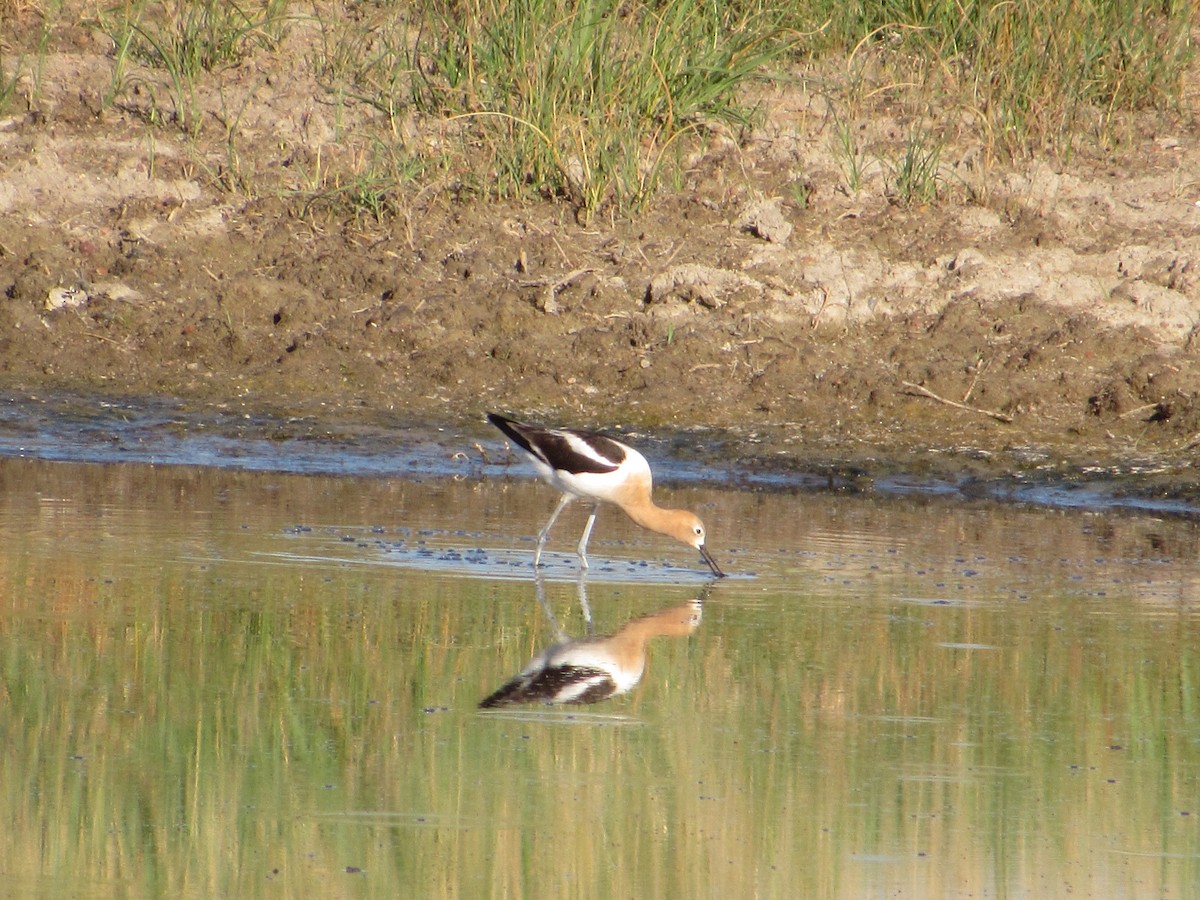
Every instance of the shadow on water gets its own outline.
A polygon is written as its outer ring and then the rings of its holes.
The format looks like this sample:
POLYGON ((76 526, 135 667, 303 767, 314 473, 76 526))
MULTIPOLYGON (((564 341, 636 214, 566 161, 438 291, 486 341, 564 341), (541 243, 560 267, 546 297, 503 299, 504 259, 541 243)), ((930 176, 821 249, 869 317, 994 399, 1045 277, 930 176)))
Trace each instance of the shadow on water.
POLYGON ((610 509, 592 541, 586 582, 572 550, 587 509, 571 509, 540 580, 531 569, 535 533, 555 501, 553 490, 481 458, 443 477, 414 465, 420 477, 296 474, 219 466, 102 465, 0 457, 0 728, 8 755, 0 773, 0 849, 8 892, 37 896, 622 896, 1189 896, 1200 881, 1200 527, 1195 518, 1124 510, 1025 506, 923 492, 890 495, 768 490, 664 478, 663 499, 700 512, 728 577, 712 587, 690 549, 645 532, 610 509), (527 660, 552 660, 556 647, 581 649, 595 680, 615 687, 602 706, 478 710, 527 660), (613 654, 630 665, 607 677, 613 654), (652 640, 660 628, 686 640, 652 640))

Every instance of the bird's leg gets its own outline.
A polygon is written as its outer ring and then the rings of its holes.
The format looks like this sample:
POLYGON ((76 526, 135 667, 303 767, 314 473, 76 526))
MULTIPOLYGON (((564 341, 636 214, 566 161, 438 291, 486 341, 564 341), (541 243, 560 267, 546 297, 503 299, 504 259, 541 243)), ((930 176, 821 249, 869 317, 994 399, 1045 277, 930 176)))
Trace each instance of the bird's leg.
POLYGON ((577 553, 580 558, 582 568, 586 569, 589 565, 586 555, 586 548, 601 504, 598 501, 594 503, 577 548, 577 553))
POLYGON ((570 494, 564 493, 560 497, 558 502, 548 521, 539 533, 533 564, 535 569, 539 566, 541 554, 548 537, 550 531, 554 523, 559 515, 572 498, 570 494))
POLYGON ((538 602, 551 625, 555 635, 555 640, 559 642, 567 641, 568 637, 555 616, 545 596, 544 580, 541 572, 535 569, 535 595, 538 602))

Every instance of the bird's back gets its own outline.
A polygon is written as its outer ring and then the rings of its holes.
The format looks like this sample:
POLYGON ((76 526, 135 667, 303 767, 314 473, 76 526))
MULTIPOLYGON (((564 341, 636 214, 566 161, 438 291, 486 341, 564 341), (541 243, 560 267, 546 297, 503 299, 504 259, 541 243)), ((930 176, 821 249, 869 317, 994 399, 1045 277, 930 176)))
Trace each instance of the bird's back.
POLYGON ((631 489, 648 491, 650 487, 650 470, 648 462, 638 451, 606 435, 594 431, 552 428, 521 423, 496 413, 488 413, 488 420, 500 430, 519 448, 528 455, 543 478, 563 491, 580 496, 619 502, 618 495, 631 489))
POLYGON ((548 648, 532 660, 522 672, 480 702, 480 708, 495 708, 513 704, 536 702, 556 704, 590 704, 627 691, 640 680, 644 659, 634 659, 632 670, 606 646, 612 638, 608 636, 601 638, 586 638, 566 641, 548 648))

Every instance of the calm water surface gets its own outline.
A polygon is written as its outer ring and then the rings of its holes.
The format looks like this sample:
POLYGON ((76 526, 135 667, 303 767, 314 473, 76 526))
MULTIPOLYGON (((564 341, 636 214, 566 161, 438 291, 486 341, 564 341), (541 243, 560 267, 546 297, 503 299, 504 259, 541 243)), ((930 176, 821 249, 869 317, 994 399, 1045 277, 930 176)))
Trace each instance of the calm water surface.
POLYGON ((1195 897, 1200 887, 1200 528, 1194 518, 1038 509, 943 499, 681 488, 660 497, 702 512, 716 559, 733 577, 711 584, 697 556, 603 512, 591 543, 592 573, 581 583, 571 554, 585 515, 581 508, 561 517, 541 604, 529 566, 533 535, 553 505, 552 491, 531 480, 475 477, 396 480, 249 473, 218 469, 0 459, 0 814, 0 874, 7 893, 36 897, 916 897, 1195 897), (612 634, 634 619, 674 608, 697 611, 691 627, 650 639, 644 677, 627 693, 590 706, 525 705, 482 711, 477 706, 560 635, 612 634))

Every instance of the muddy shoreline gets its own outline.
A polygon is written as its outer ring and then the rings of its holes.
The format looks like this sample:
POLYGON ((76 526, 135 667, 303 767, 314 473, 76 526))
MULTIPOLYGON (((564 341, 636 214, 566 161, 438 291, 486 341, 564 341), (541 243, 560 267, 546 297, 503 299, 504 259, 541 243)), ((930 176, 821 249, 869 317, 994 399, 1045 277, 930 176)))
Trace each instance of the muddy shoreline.
MULTIPOLYGON (((1190 491, 1200 478, 1200 129, 1190 117, 1149 112, 1126 123, 1121 147, 1075 153, 1069 164, 1037 158, 1001 165, 964 146, 946 145, 941 195, 933 204, 900 204, 889 194, 886 158, 905 129, 883 101, 858 123, 864 147, 876 147, 853 192, 839 168, 823 100, 799 79, 757 97, 763 122, 741 134, 717 133, 695 148, 687 171, 635 219, 599 215, 584 226, 561 201, 483 202, 414 186, 388 218, 372 222, 307 207, 285 188, 292 161, 332 147, 330 132, 296 126, 328 115, 317 86, 294 78, 263 81, 252 65, 223 72, 218 92, 195 97, 213 115, 243 86, 239 163, 278 189, 235 193, 217 176, 230 149, 222 129, 202 128, 188 138, 147 122, 135 109, 102 106, 95 95, 111 65, 101 40, 83 29, 47 54, 38 107, 0 121, 0 394, 8 398, 73 395, 86 405, 154 397, 214 420, 244 416, 311 423, 315 432, 442 427, 480 441, 487 409, 568 425, 625 430, 688 461, 719 460, 755 472, 910 473, 931 480, 1039 476, 1143 478, 1151 491, 1190 491)), ((300 43, 272 59, 273 73, 306 52, 300 43)))
MULTIPOLYGON (((40 458, 52 461, 167 466, 204 466, 252 471, 378 479, 532 479, 531 469, 483 422, 456 425, 398 418, 390 423, 366 424, 354 417, 337 424, 329 417, 260 415, 224 404, 200 404, 161 398, 120 398, 60 393, 48 395, 6 395, 0 413, 0 457, 40 458)), ((1189 471, 1144 461, 1109 467, 1077 466, 1029 452, 995 454, 966 450, 852 459, 834 456, 805 458, 754 451, 731 436, 693 429, 665 434, 624 431, 619 435, 635 442, 652 457, 660 485, 708 485, 752 492, 795 492, 921 499, 928 502, 995 502, 1109 513, 1118 512, 1193 519, 1200 517, 1200 481, 1189 471)))

